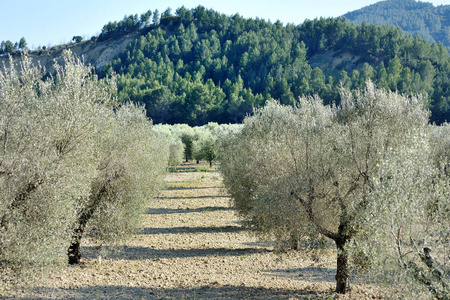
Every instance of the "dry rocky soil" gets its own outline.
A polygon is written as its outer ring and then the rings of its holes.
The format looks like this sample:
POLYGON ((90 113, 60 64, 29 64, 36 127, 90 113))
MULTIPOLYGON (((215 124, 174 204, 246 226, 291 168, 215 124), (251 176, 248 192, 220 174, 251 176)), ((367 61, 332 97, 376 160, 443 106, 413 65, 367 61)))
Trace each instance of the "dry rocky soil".
POLYGON ((80 266, 68 267, 63 271, 55 273, 32 289, 14 295, 16 299, 284 299, 379 299, 376 288, 351 282, 351 291, 343 297, 333 294, 336 255, 334 249, 322 250, 320 255, 311 250, 291 251, 283 253, 276 252, 270 243, 262 243, 242 227, 236 215, 229 205, 230 199, 223 187, 221 177, 216 167, 210 168, 203 164, 200 172, 197 164, 185 164, 166 176, 166 187, 158 198, 154 199, 143 218, 143 229, 134 237, 130 239, 122 250, 111 253, 99 261, 93 246, 84 245, 82 262, 80 266))

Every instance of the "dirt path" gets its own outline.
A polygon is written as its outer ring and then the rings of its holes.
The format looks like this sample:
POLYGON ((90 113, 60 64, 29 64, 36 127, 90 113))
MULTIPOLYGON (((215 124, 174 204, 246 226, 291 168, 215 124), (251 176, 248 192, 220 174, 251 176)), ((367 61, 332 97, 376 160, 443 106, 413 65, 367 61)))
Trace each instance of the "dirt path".
MULTIPOLYGON (((224 192, 220 175, 216 170, 205 172, 180 172, 167 174, 167 187, 158 199, 154 200, 144 217, 142 231, 127 243, 125 248, 102 259, 101 265, 95 255, 92 247, 84 246, 82 265, 68 268, 64 271, 53 276, 30 294, 18 296, 23 299, 221 299, 333 299, 332 290, 334 286, 334 254, 320 258, 320 261, 315 261, 304 252, 291 252, 277 255, 270 246, 259 242, 242 228, 233 211, 229 207, 229 198, 224 192)), ((360 288, 353 291, 352 299, 373 298, 360 288)), ((197 165, 184 165, 184 171, 197 165)))

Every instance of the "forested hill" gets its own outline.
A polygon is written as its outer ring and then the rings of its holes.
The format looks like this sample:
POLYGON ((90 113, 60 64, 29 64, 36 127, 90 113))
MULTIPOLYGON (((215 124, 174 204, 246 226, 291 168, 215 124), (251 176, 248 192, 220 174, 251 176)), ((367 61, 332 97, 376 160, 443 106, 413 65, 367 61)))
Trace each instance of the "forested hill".
POLYGON ((355 11, 349 12, 343 16, 350 21, 359 24, 364 22, 382 25, 388 24, 402 27, 405 32, 414 36, 419 35, 430 42, 442 42, 450 50, 450 5, 442 5, 435 7, 432 3, 422 2, 417 2, 414 0, 385 0, 355 11))
MULTIPOLYGON (((356 25, 343 18, 307 20, 301 25, 273 23, 260 19, 248 19, 238 15, 228 16, 200 6, 194 9, 179 8, 173 12, 169 9, 162 13, 149 11, 144 14, 126 17, 118 22, 111 22, 104 26, 100 35, 84 42, 79 48, 102 46, 105 50, 102 57, 116 57, 108 62, 103 59, 96 69, 100 76, 105 76, 114 72, 118 74, 118 94, 121 101, 131 100, 145 105, 149 116, 156 123, 186 123, 192 125, 201 125, 211 121, 222 123, 232 123, 239 122, 256 107, 262 106, 269 99, 277 99, 284 104, 295 104, 301 95, 318 95, 327 103, 339 101, 338 87, 353 89, 362 87, 369 78, 380 87, 398 91, 405 94, 425 93, 429 95, 433 121, 440 122, 450 119, 450 56, 443 44, 432 44, 421 38, 407 35, 399 28, 387 25, 381 26, 368 24, 356 25), (113 41, 124 41, 125 37, 131 41, 127 47, 113 41), (109 48, 104 45, 119 45, 109 48)), ((97 61, 89 53, 81 51, 87 61, 97 61)), ((77 47, 78 43, 67 47, 77 47)))
MULTIPOLYGON (((449 119, 450 83, 450 58, 446 48, 442 45, 432 44, 421 38, 407 35, 400 29, 392 26, 362 25, 351 24, 344 18, 311 20, 297 26, 278 22, 272 23, 259 19, 247 19, 238 15, 228 16, 200 6, 194 9, 178 8, 174 14, 166 11, 163 17, 144 29, 144 34, 130 44, 122 54, 104 68, 105 74, 114 71, 119 74, 119 97, 123 100, 130 99, 145 104, 149 115, 157 123, 184 123, 199 125, 209 121, 216 121, 222 123, 239 122, 256 107, 263 105, 267 99, 274 98, 285 104, 294 104, 301 95, 319 94, 327 103, 338 101, 338 89, 341 83, 348 89, 360 88, 369 78, 380 87, 395 90, 405 94, 426 93, 430 96, 434 122, 449 119)), ((103 29, 101 37, 114 36, 119 27, 109 25, 103 29)))

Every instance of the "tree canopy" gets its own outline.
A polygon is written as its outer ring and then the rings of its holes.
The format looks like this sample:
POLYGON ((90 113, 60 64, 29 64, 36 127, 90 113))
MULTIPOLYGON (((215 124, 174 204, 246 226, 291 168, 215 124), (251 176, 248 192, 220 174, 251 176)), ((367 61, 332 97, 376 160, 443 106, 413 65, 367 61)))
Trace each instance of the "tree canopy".
MULTIPOLYGON (((439 299, 448 291, 448 279, 429 275, 439 266, 444 268, 441 274, 446 274, 448 261, 446 246, 448 242, 448 194, 448 177, 440 175, 440 168, 446 165, 447 140, 435 144, 443 146, 434 168, 429 136, 430 129, 424 97, 408 97, 377 88, 369 81, 366 88, 353 94, 341 88, 341 103, 337 105, 325 105, 319 97, 303 97, 295 107, 286 106, 276 102, 270 102, 245 120, 241 131, 224 139, 221 143, 219 154, 225 186, 231 195, 233 205, 246 223, 264 238, 275 239, 280 243, 287 242, 292 246, 300 241, 317 241, 322 236, 333 242, 337 250, 336 292, 345 294, 349 278, 350 250, 355 249, 365 253, 366 263, 378 271, 378 279, 390 277, 404 284, 410 284, 412 289, 403 287, 402 299, 410 292, 416 296, 429 293, 439 299), (436 261, 425 272, 422 268, 424 254, 421 247, 434 249, 436 261)), ((448 125, 440 134, 448 131, 448 125)))
POLYGON ((1 132, 0 171, 0 267, 1 273, 17 276, 33 274, 60 265, 79 262, 79 245, 84 231, 100 245, 115 245, 135 231, 148 200, 155 196, 162 182, 162 178, 167 166, 168 144, 155 134, 143 108, 131 103, 117 104, 115 78, 110 77, 99 80, 93 70, 69 52, 63 52, 63 63, 54 65, 55 75, 46 77, 43 69, 32 64, 30 58, 25 56, 19 61, 10 60, 10 66, 0 72, 0 128, 1 132))

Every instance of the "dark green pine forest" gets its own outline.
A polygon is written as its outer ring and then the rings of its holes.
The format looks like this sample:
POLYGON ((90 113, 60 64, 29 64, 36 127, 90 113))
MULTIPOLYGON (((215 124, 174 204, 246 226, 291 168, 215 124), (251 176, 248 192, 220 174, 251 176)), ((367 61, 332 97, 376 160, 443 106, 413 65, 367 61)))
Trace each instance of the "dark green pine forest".
POLYGON ((407 34, 418 35, 430 42, 441 42, 450 50, 450 5, 441 5, 436 7, 431 3, 423 2, 412 0, 386 0, 367 6, 355 11, 350 12, 344 15, 348 20, 357 24, 361 24, 364 22, 382 25, 389 24, 401 27, 407 34))
POLYGON ((118 96, 121 101, 131 100, 145 105, 148 115, 156 123, 186 123, 190 125, 202 125, 211 121, 222 123, 238 123, 256 107, 262 106, 269 99, 277 99, 284 104, 294 105, 300 96, 317 94, 327 103, 339 101, 339 86, 349 89, 361 88, 369 78, 379 87, 398 91, 405 94, 426 93, 430 100, 429 106, 432 113, 432 121, 439 123, 450 119, 450 56, 444 44, 429 43, 426 39, 406 34, 398 27, 387 25, 380 26, 367 23, 353 24, 344 18, 333 18, 308 20, 299 25, 275 23, 261 19, 247 19, 238 15, 228 16, 201 6, 194 9, 179 8, 174 12, 168 9, 160 15, 158 11, 126 17, 122 21, 108 23, 96 39, 102 41, 133 32, 141 32, 140 37, 128 45, 127 49, 111 62, 98 71, 101 76, 106 76, 114 72, 118 74, 118 96))

